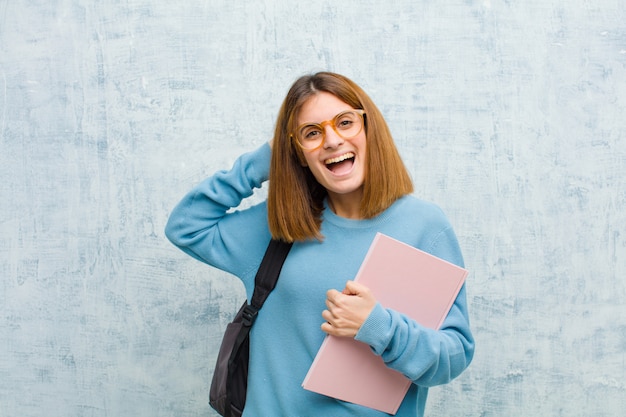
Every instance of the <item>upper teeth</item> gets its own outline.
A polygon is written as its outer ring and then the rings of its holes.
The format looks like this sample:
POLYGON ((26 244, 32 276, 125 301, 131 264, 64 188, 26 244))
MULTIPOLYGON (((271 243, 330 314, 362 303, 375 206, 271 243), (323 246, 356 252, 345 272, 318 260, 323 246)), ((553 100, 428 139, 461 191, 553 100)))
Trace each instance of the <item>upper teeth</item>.
POLYGON ((354 154, 351 152, 345 154, 334 158, 330 158, 326 160, 325 159, 325 164, 331 164, 340 162, 344 160, 349 159, 354 157, 354 154))

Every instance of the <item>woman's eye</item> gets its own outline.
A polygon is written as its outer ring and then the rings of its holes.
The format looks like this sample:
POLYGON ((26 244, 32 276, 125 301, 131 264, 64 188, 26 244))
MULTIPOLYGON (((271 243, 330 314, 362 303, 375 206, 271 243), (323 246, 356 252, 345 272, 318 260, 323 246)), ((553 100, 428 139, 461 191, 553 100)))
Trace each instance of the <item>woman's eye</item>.
POLYGON ((340 120, 337 123, 337 127, 341 129, 346 129, 350 127, 354 122, 350 119, 345 118, 340 120))
POLYGON ((303 135, 303 138, 307 140, 312 140, 317 139, 322 132, 318 129, 309 129, 311 130, 306 130, 303 135))

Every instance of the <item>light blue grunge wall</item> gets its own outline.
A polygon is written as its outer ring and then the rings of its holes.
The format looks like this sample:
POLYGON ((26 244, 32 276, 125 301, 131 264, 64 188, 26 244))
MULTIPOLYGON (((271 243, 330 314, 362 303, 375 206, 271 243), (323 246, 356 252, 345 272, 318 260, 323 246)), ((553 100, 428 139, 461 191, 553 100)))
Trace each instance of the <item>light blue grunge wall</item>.
POLYGON ((292 80, 309 71, 327 69, 344 73, 362 85, 383 110, 416 184, 416 194, 441 205, 454 223, 469 267, 468 295, 478 348, 474 362, 467 372, 448 386, 432 389, 428 416, 526 417, 531 416, 621 416, 626 408, 626 10, 623 0, 435 1, 196 1, 1 1, 0 10, 0 417, 211 416, 207 401, 210 377, 222 330, 244 295, 237 281, 186 256, 169 244, 162 233, 169 211, 187 189, 215 170, 229 167, 236 156, 261 144, 270 137, 278 107, 292 80))

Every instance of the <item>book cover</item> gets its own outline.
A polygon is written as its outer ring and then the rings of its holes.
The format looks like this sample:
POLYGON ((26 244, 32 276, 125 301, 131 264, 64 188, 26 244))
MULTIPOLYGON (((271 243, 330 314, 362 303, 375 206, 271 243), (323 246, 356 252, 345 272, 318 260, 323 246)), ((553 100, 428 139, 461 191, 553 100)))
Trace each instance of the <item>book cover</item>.
MULTIPOLYGON (((438 329, 445 319, 468 274, 467 270, 378 232, 374 239, 354 280, 370 288, 378 302, 384 307, 403 313, 427 328, 438 329)), ((375 355, 368 345, 350 338, 327 336, 313 362, 302 384, 305 389, 342 400, 358 404, 392 414, 396 413, 412 382, 400 373, 387 367, 380 356, 375 355)))

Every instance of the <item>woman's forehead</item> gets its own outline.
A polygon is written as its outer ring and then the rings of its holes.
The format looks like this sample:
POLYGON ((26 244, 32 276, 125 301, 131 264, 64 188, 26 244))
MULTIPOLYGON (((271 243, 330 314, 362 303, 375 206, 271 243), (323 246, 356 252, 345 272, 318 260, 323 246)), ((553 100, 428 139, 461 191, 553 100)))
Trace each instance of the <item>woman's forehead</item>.
POLYGON ((350 105, 343 101, 333 94, 325 92, 320 92, 306 100, 300 109, 297 115, 297 120, 298 124, 309 123, 319 123, 331 119, 341 112, 346 110, 353 109, 350 105))

